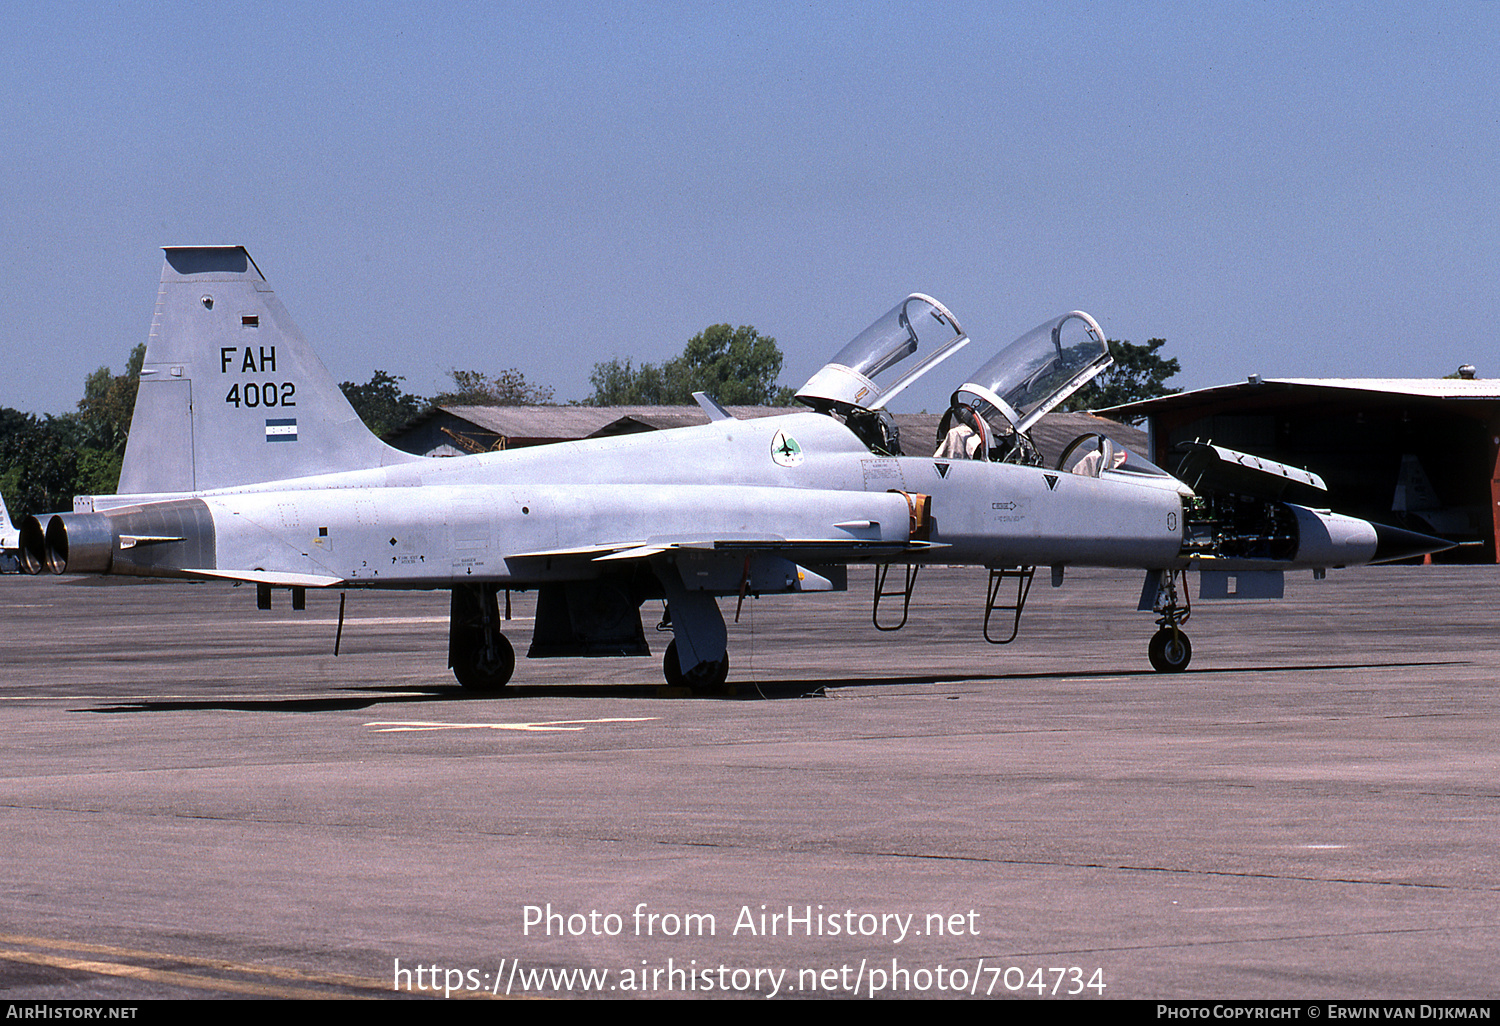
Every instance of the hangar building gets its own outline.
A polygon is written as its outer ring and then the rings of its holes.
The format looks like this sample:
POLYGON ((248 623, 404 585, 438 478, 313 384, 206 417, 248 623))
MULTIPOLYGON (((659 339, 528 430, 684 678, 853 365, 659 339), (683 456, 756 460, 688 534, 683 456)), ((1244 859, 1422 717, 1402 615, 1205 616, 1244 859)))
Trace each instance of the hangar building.
POLYGON ((1459 547, 1431 557, 1436 562, 1497 563, 1496 535, 1500 533, 1500 380, 1448 379, 1261 379, 1255 375, 1245 382, 1172 395, 1121 406, 1102 412, 1131 419, 1147 417, 1150 459, 1173 471, 1181 459, 1172 452, 1176 444, 1199 439, 1310 470, 1322 476, 1329 488, 1329 505, 1339 512, 1438 535, 1459 543, 1459 547))

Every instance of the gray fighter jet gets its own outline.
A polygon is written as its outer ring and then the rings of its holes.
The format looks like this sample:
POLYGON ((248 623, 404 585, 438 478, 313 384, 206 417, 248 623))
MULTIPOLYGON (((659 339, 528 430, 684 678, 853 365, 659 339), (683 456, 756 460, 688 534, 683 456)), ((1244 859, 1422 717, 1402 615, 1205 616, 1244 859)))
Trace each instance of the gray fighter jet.
POLYGON ((1048 566, 1056 586, 1070 565, 1144 569, 1141 607, 1158 615, 1149 658, 1159 671, 1183 670, 1190 658, 1185 570, 1202 570, 1203 597, 1279 597, 1284 571, 1360 564, 1442 548, 1443 542, 1286 500, 1320 494, 1317 477, 1207 444, 1196 446, 1186 461, 1191 485, 1098 434, 1074 442, 1057 466, 1044 466, 1027 433, 1039 418, 1112 362, 1096 322, 1076 311, 1044 323, 995 355, 959 385, 936 439, 900 439, 886 404, 970 342, 952 314, 929 296, 912 294, 845 346, 798 394, 808 411, 741 421, 700 395, 711 422, 702 426, 445 459, 418 457, 387 446, 367 431, 242 247, 168 248, 117 496, 79 496, 73 512, 25 519, 19 531, 23 570, 228 580, 256 584, 260 607, 269 608, 273 589, 289 589, 298 609, 309 587, 451 590, 449 663, 461 685, 485 691, 509 682, 516 658, 501 630, 500 591, 536 590, 536 620, 528 656, 649 655, 640 613, 643 602, 662 599, 673 636, 662 663, 667 681, 701 687, 721 685, 730 671, 720 599, 845 589, 850 562, 877 566, 872 618, 882 630, 903 626, 918 571, 925 563, 972 564, 991 571, 982 630, 996 644, 1013 640, 1036 566, 1048 566))

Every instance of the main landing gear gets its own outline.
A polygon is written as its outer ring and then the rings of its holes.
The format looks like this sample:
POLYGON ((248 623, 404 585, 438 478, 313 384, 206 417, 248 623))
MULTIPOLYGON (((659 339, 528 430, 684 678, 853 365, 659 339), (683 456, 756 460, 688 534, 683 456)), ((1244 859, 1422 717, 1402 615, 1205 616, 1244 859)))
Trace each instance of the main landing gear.
POLYGON ((727 647, 727 630, 723 616, 714 597, 706 591, 690 591, 683 584, 681 573, 676 566, 667 565, 657 571, 667 602, 664 618, 657 630, 669 629, 675 634, 663 658, 663 675, 669 685, 689 687, 694 690, 710 690, 719 688, 726 682, 729 670, 727 647))
POLYGON ((1192 657, 1192 646, 1187 636, 1181 629, 1181 624, 1189 619, 1191 612, 1186 583, 1182 580, 1181 601, 1179 605, 1178 584, 1183 575, 1182 571, 1162 571, 1152 610, 1159 614, 1157 621, 1159 628, 1148 645, 1148 655, 1153 668, 1159 672, 1168 673, 1180 672, 1186 669, 1192 657))
POLYGON ((668 646, 663 661, 663 673, 667 684, 676 687, 686 687, 693 690, 712 690, 723 686, 727 680, 729 669, 729 658, 727 652, 717 661, 701 661, 685 674, 682 670, 675 638, 668 646))
POLYGON ((666 606, 662 620, 657 626, 657 631, 674 633, 674 639, 667 645, 662 664, 663 676, 668 686, 685 687, 694 691, 715 691, 727 682, 730 663, 727 647, 727 634, 724 622, 716 602, 704 593, 688 593, 684 591, 666 606), (697 655, 696 661, 688 653, 697 655))
POLYGON ((467 689, 478 691, 494 691, 506 686, 515 669, 515 655, 512 645, 499 631, 500 619, 497 600, 498 586, 491 584, 454 586, 451 599, 449 663, 458 682, 467 689))

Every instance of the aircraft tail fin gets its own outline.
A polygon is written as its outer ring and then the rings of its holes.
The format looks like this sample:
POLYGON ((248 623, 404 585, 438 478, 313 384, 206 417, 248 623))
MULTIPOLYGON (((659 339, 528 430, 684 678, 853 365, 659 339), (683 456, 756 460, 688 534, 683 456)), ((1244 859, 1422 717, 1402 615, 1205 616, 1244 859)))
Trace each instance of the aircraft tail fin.
POLYGON ((1441 504, 1436 492, 1418 456, 1408 453, 1403 455, 1392 503, 1392 510, 1398 512, 1414 512, 1440 509, 1441 504))
POLYGON ((407 462, 423 458, 390 448, 369 432, 291 319, 244 247, 166 247, 161 283, 120 478, 119 494, 199 491, 407 462))
POLYGON ((12 524, 2 495, 0 495, 0 543, 8 545, 18 532, 16 527, 12 524))

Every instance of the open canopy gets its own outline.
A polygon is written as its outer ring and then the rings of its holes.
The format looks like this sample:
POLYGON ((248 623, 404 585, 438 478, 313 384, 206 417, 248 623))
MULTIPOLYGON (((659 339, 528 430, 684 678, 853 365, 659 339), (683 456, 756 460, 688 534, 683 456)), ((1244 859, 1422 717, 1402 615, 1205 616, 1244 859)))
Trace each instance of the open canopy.
POLYGON ((853 339, 799 390, 796 398, 817 410, 845 413, 855 409, 878 410, 926 372, 970 342, 953 315, 934 298, 913 293, 853 339))
POLYGON ((1024 432, 1049 411, 1113 363, 1106 340, 1093 317, 1081 311, 1073 311, 1039 325, 1016 340, 976 370, 954 394, 952 403, 970 405, 989 421, 998 415, 1015 431, 1024 432))

